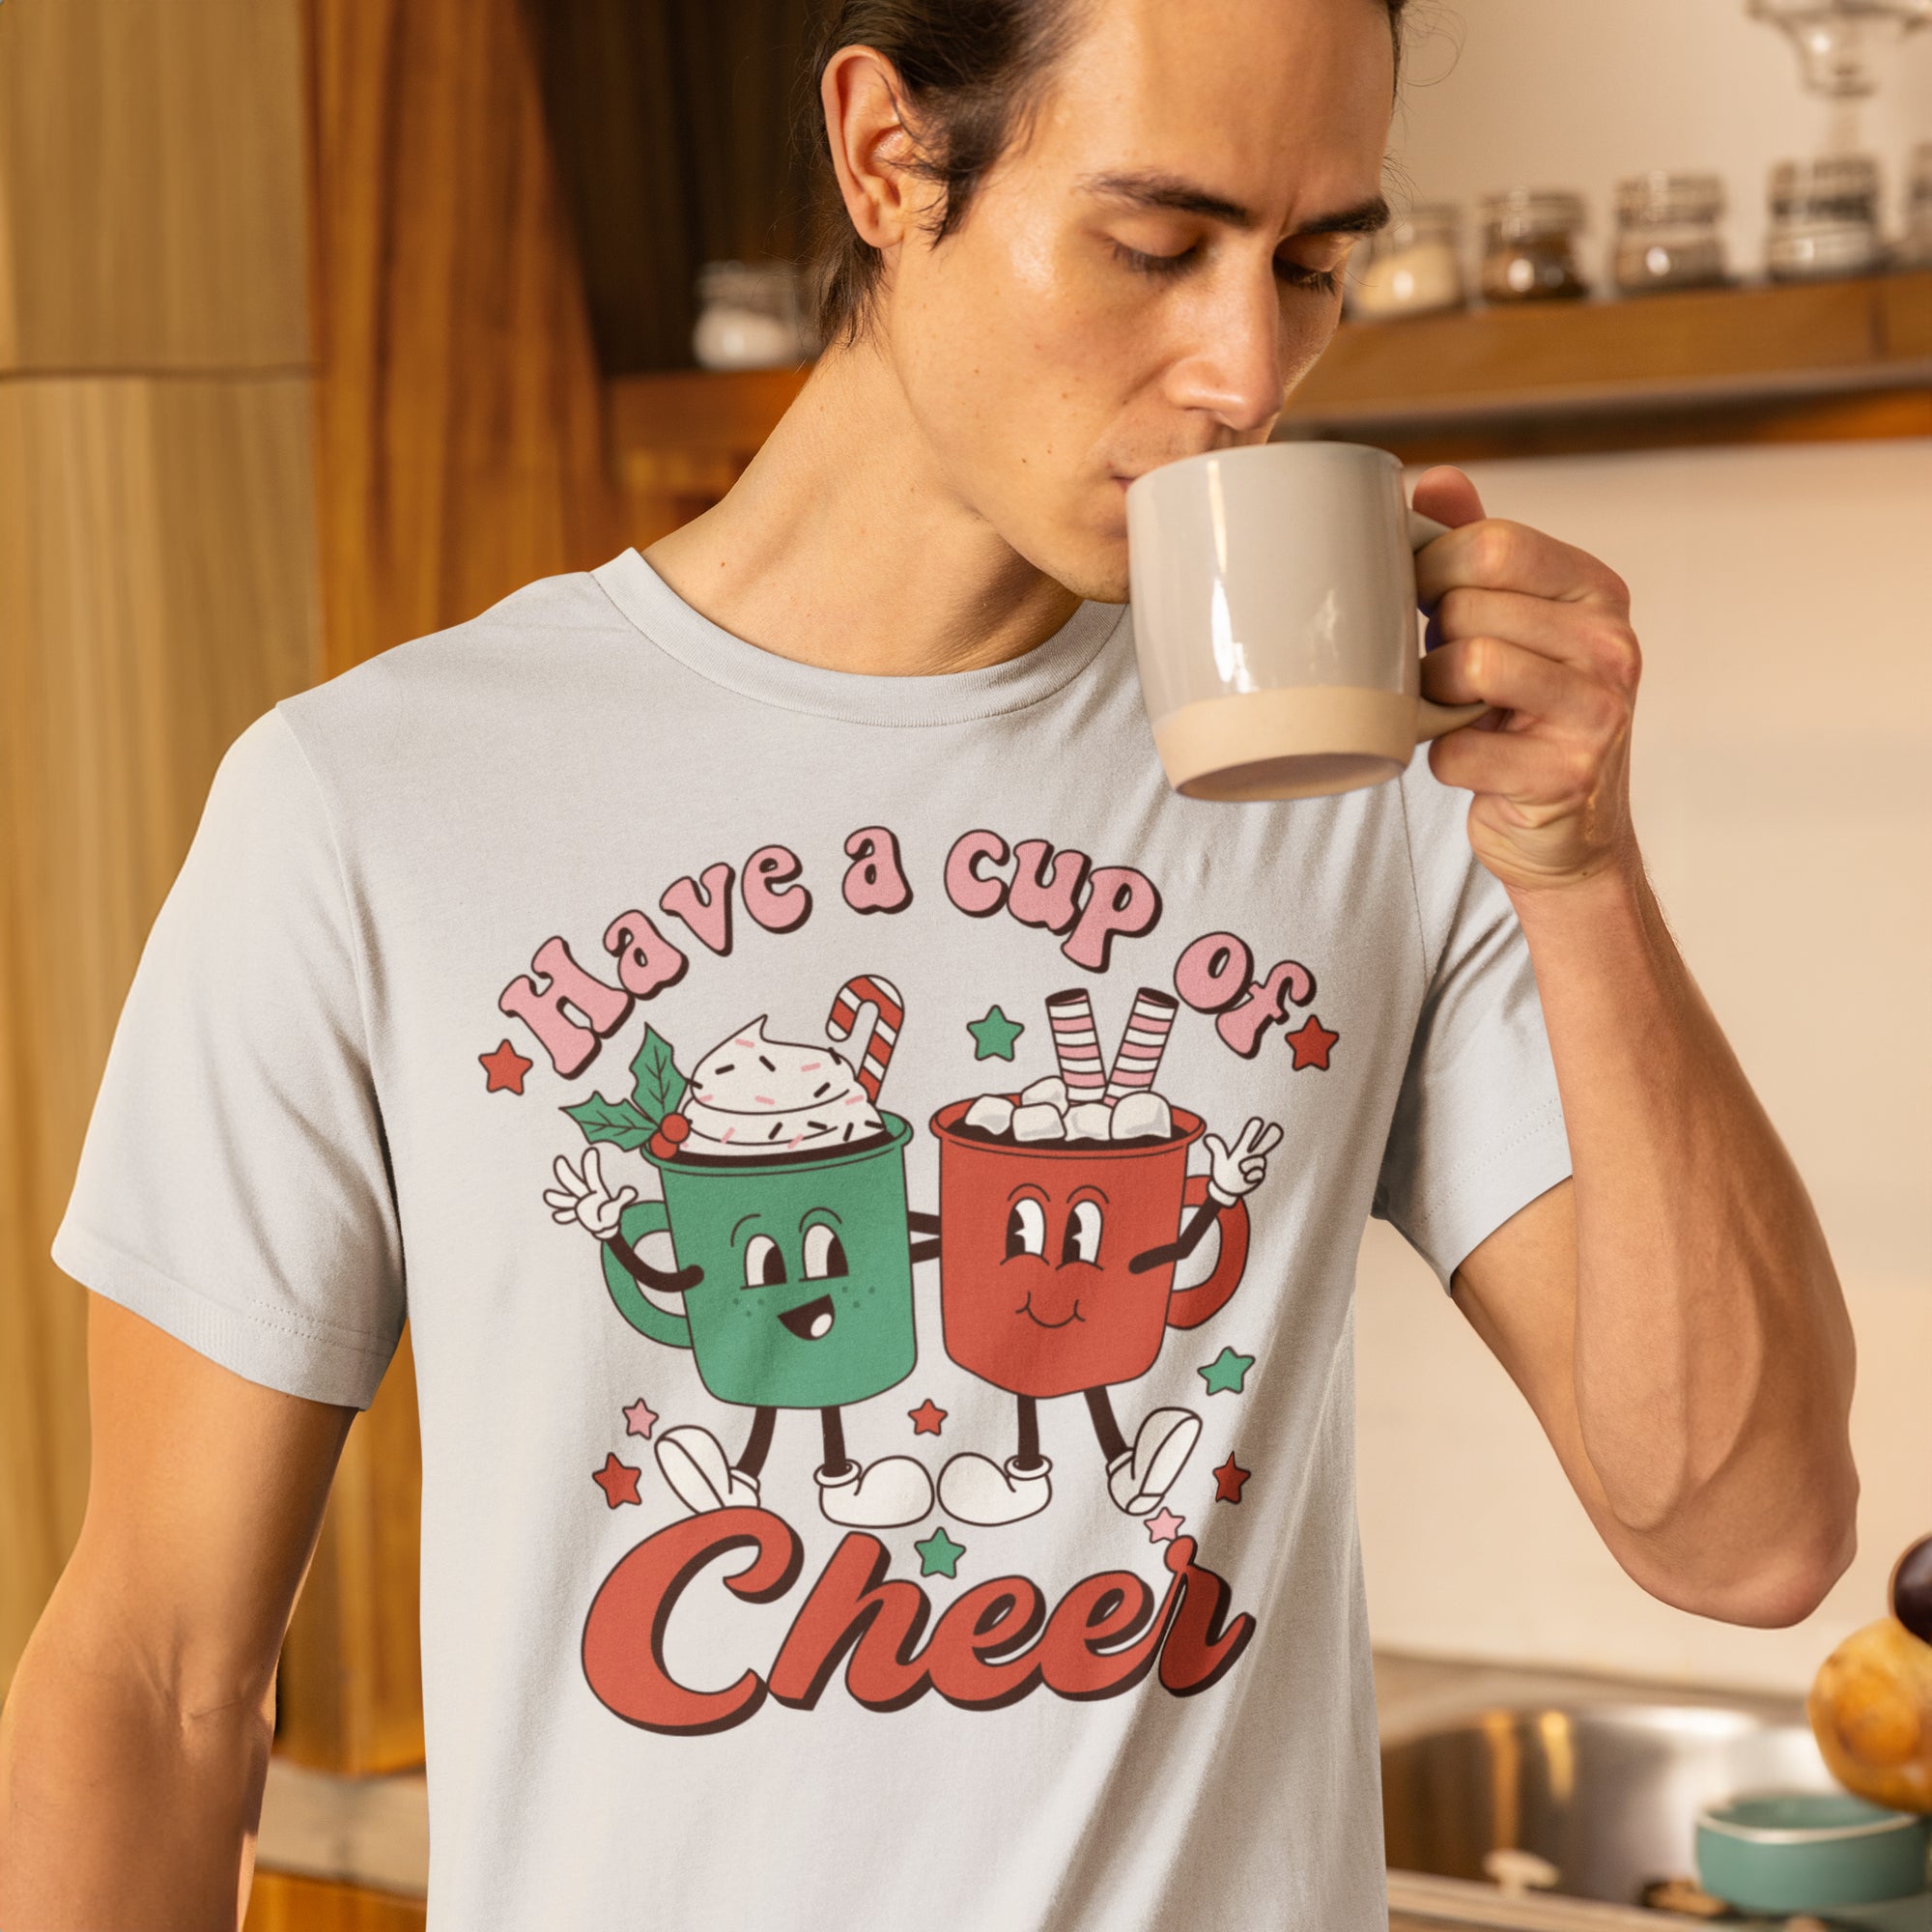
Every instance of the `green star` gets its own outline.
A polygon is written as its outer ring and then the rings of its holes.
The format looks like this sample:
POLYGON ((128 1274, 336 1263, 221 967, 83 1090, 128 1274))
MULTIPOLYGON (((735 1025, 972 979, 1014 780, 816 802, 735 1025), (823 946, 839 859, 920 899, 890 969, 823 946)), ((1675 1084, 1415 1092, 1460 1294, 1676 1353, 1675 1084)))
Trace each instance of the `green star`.
POLYGON ((956 1562, 966 1551, 965 1546, 953 1542, 941 1524, 926 1540, 915 1543, 914 1548, 921 1557, 921 1576, 942 1575, 949 1578, 956 1578, 956 1562))
POLYGON ((1255 1365, 1255 1356, 1236 1353, 1231 1347, 1225 1347, 1213 1362, 1197 1370, 1206 1382, 1208 1395, 1224 1392, 1244 1393, 1244 1377, 1255 1365))
POLYGON ((968 1023, 967 1029, 976 1041, 976 1061, 999 1057, 1009 1062, 1014 1059, 1013 1043, 1025 1030, 1024 1025, 1009 1019, 996 1003, 981 1020, 968 1023))

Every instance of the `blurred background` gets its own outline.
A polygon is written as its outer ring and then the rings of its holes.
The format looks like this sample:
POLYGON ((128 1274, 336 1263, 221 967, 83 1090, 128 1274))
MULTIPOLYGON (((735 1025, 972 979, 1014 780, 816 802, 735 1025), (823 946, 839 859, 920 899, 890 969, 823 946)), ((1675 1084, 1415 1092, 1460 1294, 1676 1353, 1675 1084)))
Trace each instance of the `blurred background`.
MULTIPOLYGON (((0 1687, 72 1542, 87 1484, 83 1296, 46 1259, 121 998, 223 748, 275 699, 402 640, 469 616, 526 581, 643 545, 722 496, 802 383, 811 350, 792 271, 804 232, 789 113, 817 6, 801 0, 0 0, 0 1687)), ((1602 554, 1630 582, 1648 662, 1635 757, 1639 825, 1667 915, 1820 1206, 1860 1333, 1861 1556, 1817 1615, 1788 1632, 1743 1632, 1674 1613, 1629 1584, 1597 1541, 1526 1408, 1420 1263, 1380 1226, 1364 1242, 1356 1330, 1362 1539, 1384 1691, 1508 1667, 1793 1699, 1842 1637, 1881 1614, 1892 1558, 1932 1522, 1932 34, 1907 31, 1918 1, 1772 0, 1417 0, 1390 173, 1405 218, 1357 268, 1343 333, 1287 408, 1282 435, 1343 437, 1469 468, 1489 506, 1602 554)), ((419 1924, 423 1846, 414 1577, 418 1464, 407 1348, 351 1444, 284 1664, 279 1744, 251 1926, 419 1924)))

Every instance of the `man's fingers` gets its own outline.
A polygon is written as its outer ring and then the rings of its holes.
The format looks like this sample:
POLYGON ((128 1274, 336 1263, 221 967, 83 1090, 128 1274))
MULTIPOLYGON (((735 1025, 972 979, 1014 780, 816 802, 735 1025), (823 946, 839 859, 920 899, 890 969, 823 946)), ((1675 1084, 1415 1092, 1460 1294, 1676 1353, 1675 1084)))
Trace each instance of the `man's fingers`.
POLYGON ((1253 1152, 1259 1155, 1265 1155, 1283 1139, 1283 1128, 1277 1123, 1269 1123, 1253 1149, 1253 1152))
POLYGON ((1525 526, 1501 519, 1485 519, 1459 527, 1426 545, 1416 556, 1417 595, 1422 604, 1433 607, 1453 588, 1465 584, 1572 603, 1599 603, 1628 611, 1629 588, 1613 571, 1587 553, 1525 526))
POLYGON ((1556 720, 1606 735, 1618 729, 1628 717, 1628 699, 1598 680, 1529 647, 1488 636, 1461 639, 1431 654, 1423 663, 1423 694, 1437 703, 1456 704, 1479 701, 1538 720, 1556 720))
POLYGON ((1603 768, 1600 756, 1579 743, 1545 733, 1464 729, 1447 733, 1431 747, 1430 765, 1438 781, 1453 787, 1500 796, 1518 808, 1528 823, 1539 823, 1571 810, 1586 801, 1601 781, 1603 768))
POLYGON ((554 1173, 573 1201, 581 1197, 585 1191, 585 1187, 578 1173, 566 1156, 559 1154, 554 1162, 554 1173))
POLYGON ((551 1188, 544 1190, 543 1199, 548 1206, 566 1214, 574 1213, 578 1197, 566 1190, 551 1188))

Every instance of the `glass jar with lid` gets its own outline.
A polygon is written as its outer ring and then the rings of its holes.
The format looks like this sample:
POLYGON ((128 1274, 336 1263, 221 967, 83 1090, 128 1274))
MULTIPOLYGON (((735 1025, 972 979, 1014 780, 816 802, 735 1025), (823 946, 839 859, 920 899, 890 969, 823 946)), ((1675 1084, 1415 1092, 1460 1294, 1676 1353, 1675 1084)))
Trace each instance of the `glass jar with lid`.
POLYGON ((1773 279, 1783 281, 1823 279, 1870 273, 1882 261, 1879 222, 1879 177, 1877 163, 1870 156, 1827 155, 1777 163, 1772 174, 1770 195, 1772 220, 1767 242, 1767 270, 1773 279))
POLYGON ((1462 306, 1465 298, 1461 260, 1462 213, 1453 204, 1421 204, 1394 217, 1384 229, 1370 238, 1363 259, 1348 284, 1350 314, 1365 319, 1383 319, 1438 312, 1462 306))
POLYGON ((1494 303, 1583 297, 1589 289, 1577 258, 1577 239, 1586 221, 1582 197, 1575 192, 1519 187, 1483 197, 1484 247, 1480 283, 1483 298, 1494 303))
POLYGON ((1904 230, 1893 253, 1893 265, 1901 269, 1932 269, 1932 140, 1918 143, 1913 151, 1907 195, 1904 230))
POLYGON ((1725 210, 1724 190, 1719 177, 1708 174, 1676 174, 1657 171, 1623 179, 1616 189, 1617 234, 1612 255, 1612 280, 1621 293, 1632 294, 1713 286, 1726 280, 1723 241, 1716 225, 1725 210))
POLYGON ((704 264, 696 282, 699 310, 693 335, 694 355, 701 367, 715 370, 739 370, 793 365, 809 359, 810 349, 804 318, 800 275, 793 264, 726 261, 704 264))

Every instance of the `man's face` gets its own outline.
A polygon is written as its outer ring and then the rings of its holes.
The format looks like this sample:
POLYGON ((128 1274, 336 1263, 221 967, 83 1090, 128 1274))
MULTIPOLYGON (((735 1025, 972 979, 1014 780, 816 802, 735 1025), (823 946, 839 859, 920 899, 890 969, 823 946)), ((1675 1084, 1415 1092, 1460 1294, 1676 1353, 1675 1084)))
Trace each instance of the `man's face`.
POLYGON ((1355 232, 1376 224, 1393 86, 1393 43, 1382 0, 1093 0, 1090 20, 1050 79, 1033 129, 985 177, 961 227, 935 247, 921 235, 903 245, 876 313, 880 336, 952 490, 1034 566, 1082 595, 1118 602, 1127 595, 1124 485, 1149 469, 1194 453, 1264 440, 1290 386, 1325 347, 1339 318, 1341 270, 1355 232))

